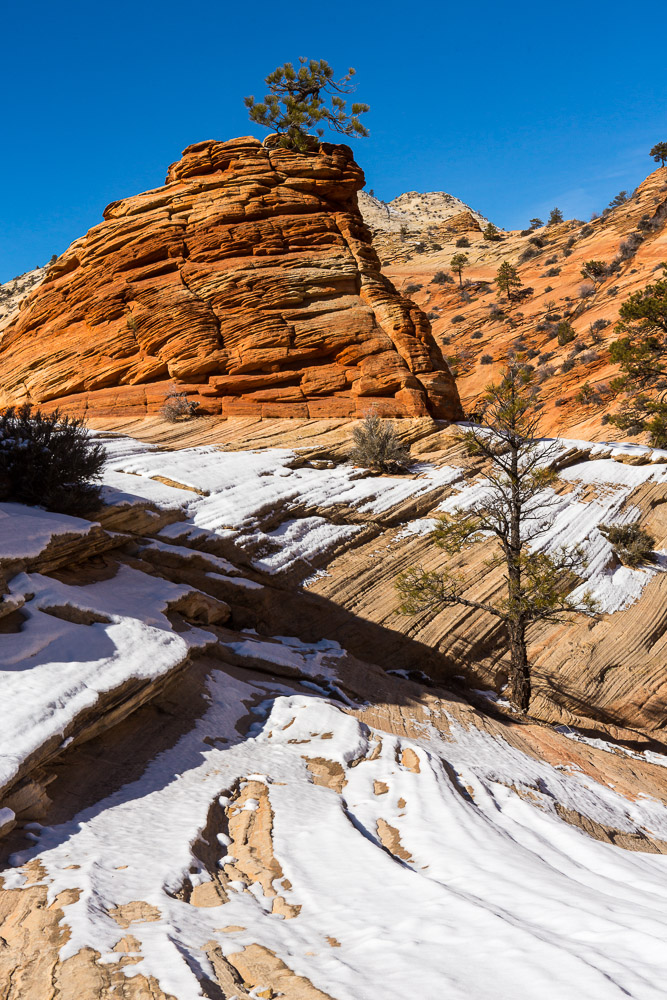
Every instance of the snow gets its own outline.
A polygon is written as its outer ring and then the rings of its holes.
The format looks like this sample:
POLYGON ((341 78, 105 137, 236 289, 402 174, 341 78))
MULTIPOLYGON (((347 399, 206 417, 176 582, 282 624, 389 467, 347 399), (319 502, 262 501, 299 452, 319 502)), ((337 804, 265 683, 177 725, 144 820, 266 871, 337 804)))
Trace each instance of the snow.
MULTIPOLYGON (((62 949, 63 959, 88 945, 101 951, 103 962, 119 959, 110 951, 126 932, 106 913, 109 908, 141 899, 158 909, 161 919, 131 924, 142 958, 125 973, 154 975, 163 990, 182 1000, 202 997, 197 972, 210 973, 204 947, 213 939, 227 955, 255 941, 273 950, 293 971, 338 1000, 400 1000, 415 994, 459 1000, 549 996, 553 1000, 569 1000, 575 993, 591 1000, 660 1000, 667 970, 666 856, 630 852, 592 839, 557 816, 555 801, 621 831, 642 828, 667 837, 667 809, 645 797, 633 803, 581 773, 561 770, 527 756, 500 738, 450 721, 447 739, 428 721, 420 738, 411 739, 372 729, 327 698, 289 691, 270 679, 245 682, 215 670, 209 681, 210 707, 193 729, 148 765, 143 777, 59 827, 39 829, 39 842, 12 863, 40 856, 50 901, 67 886, 82 893, 63 913, 72 936, 62 949), (188 876, 196 883, 211 879, 190 851, 217 797, 226 805, 234 789, 250 779, 266 785, 273 813, 273 850, 291 890, 276 881, 276 889, 302 910, 290 921, 273 914, 259 883, 228 885, 229 902, 201 909, 173 896, 188 876), (339 762, 347 782, 341 794, 312 782, 306 764, 311 757, 339 762), (379 819, 396 829, 408 861, 390 855, 379 844, 379 819), (235 725, 257 699, 255 728, 243 739, 235 725), (419 758, 419 773, 400 764, 406 748, 419 758), (230 739, 222 749, 203 742, 210 733, 230 739), (374 782, 385 782, 388 794, 375 795, 374 782)), ((320 660, 325 650, 287 639, 282 655, 297 667, 320 660)), ((15 871, 7 874, 9 886, 21 884, 15 871)), ((259 804, 253 796, 243 808, 252 812, 259 804)), ((339 652, 330 644, 332 673, 339 652)), ((221 830, 221 856, 228 840, 221 830)))
POLYGON ((76 517, 48 512, 40 508, 14 503, 0 503, 0 559, 19 559, 35 557, 45 549, 53 536, 70 534, 87 535, 94 527, 93 523, 76 517))
MULTIPOLYGON (((662 999, 667 971, 667 856, 630 852, 593 839, 561 818, 560 806, 613 830, 667 839, 667 806, 642 794, 632 800, 580 770, 539 761, 487 731, 461 725, 432 697, 424 722, 408 725, 412 738, 385 731, 372 707, 353 705, 336 676, 346 650, 324 637, 317 642, 245 631, 217 639, 246 669, 210 669, 206 708, 174 745, 147 762, 142 775, 60 825, 29 830, 36 843, 14 857, 3 876, 7 888, 24 885, 21 864, 39 857, 50 903, 65 889, 80 890, 62 918, 71 935, 60 952, 64 959, 89 946, 106 962, 119 961, 112 948, 127 934, 108 911, 138 900, 154 907, 160 919, 132 921, 131 934, 139 943, 138 962, 124 969, 126 976, 151 975, 177 1000, 202 998, 202 976, 213 975, 205 949, 213 940, 227 956, 256 941, 272 950, 294 971, 337 1000, 403 1000, 409 996, 473 1000, 662 999), (177 895, 185 880, 199 885, 213 877, 192 852, 217 800, 225 807, 249 780, 265 785, 273 814, 272 843, 282 873, 275 890, 301 910, 290 920, 275 913, 259 882, 231 881, 228 903, 197 908, 177 895), (345 777, 342 793, 313 781, 308 761, 335 761, 345 777), (387 824, 400 843, 402 858, 382 846, 387 824), (403 763, 406 749, 420 762, 417 769, 403 763)), ((178 508, 185 520, 166 527, 143 549, 182 560, 201 560, 210 578, 257 589, 229 559, 199 549, 230 542, 264 573, 283 573, 324 561, 342 545, 354 544, 365 519, 391 514, 395 541, 431 531, 432 517, 415 517, 413 500, 430 512, 474 504, 483 484, 464 480, 461 469, 420 464, 412 477, 377 477, 349 467, 310 469, 286 449, 231 454, 209 446, 166 453, 119 436, 102 438, 109 453, 105 482, 107 500, 178 508), (208 495, 159 483, 158 475, 208 495)), ((0 784, 9 783, 40 746, 66 747, 76 726, 106 694, 133 680, 156 680, 213 639, 204 628, 175 632, 164 612, 191 590, 121 564, 115 576, 77 587, 33 572, 12 578, 9 597, 24 601, 22 630, 2 636, 0 784), (92 612, 92 624, 76 624, 48 612, 69 607, 92 612)), ((610 545, 596 527, 602 522, 635 520, 640 512, 629 502, 634 489, 647 482, 667 483, 667 455, 650 452, 651 465, 628 465, 615 459, 645 454, 631 447, 561 441, 563 451, 577 446, 591 455, 561 473, 571 491, 556 497, 553 524, 540 543, 547 548, 580 542, 588 555, 587 584, 611 613, 636 599, 662 565, 640 570, 612 566, 610 545)), ((3 503, 0 507, 0 558, 37 554, 59 533, 91 530, 90 522, 3 503)), ((221 865, 232 863, 229 835, 219 829, 221 865)), ((251 822, 261 803, 253 794, 242 807, 251 822)), ((563 735, 591 743, 596 752, 610 749, 572 731, 563 735)), ((12 821, 12 810, 0 809, 0 827, 12 821)), ((637 758, 665 766, 646 751, 637 758)), ((409 698, 399 711, 411 716, 409 698)))
POLYGON ((3 729, 0 747, 0 788, 14 778, 27 758, 54 738, 65 737, 68 726, 95 707, 103 695, 134 679, 153 680, 180 664, 191 649, 211 641, 211 634, 194 628, 184 633, 175 633, 164 613, 166 606, 191 590, 122 566, 113 578, 85 586, 72 586, 39 574, 19 574, 10 581, 10 595, 24 599, 21 612, 27 617, 20 631, 2 637, 2 668, 0 672, 0 701, 3 706, 3 729), (69 606, 90 611, 105 620, 88 624, 76 624, 50 613, 45 609, 69 606))

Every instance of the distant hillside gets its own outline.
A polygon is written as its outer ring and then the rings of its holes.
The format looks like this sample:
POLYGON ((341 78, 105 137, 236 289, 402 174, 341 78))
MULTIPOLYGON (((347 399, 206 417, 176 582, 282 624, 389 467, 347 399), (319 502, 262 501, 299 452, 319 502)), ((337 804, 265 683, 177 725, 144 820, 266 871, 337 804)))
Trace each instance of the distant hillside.
POLYGON ((0 331, 7 325, 16 314, 20 304, 27 294, 41 282, 46 272, 46 267, 40 267, 16 277, 5 283, 0 285, 0 331))
POLYGON ((618 403, 608 384, 618 370, 610 361, 609 351, 620 306, 628 296, 656 278, 662 261, 667 260, 667 168, 654 170, 626 202, 587 224, 577 219, 538 229, 502 233, 499 241, 487 241, 468 215, 469 229, 453 228, 453 219, 430 232, 426 229, 405 234, 374 233, 374 243, 385 273, 402 293, 411 297, 428 315, 436 339, 456 375, 459 392, 466 411, 472 413, 486 384, 497 377, 512 353, 523 353, 534 367, 543 411, 543 431, 582 438, 613 437, 613 427, 601 425, 605 414, 616 410, 618 403), (512 303, 498 293, 494 281, 500 263, 506 260, 517 266, 523 287, 512 303), (582 276, 582 266, 590 259, 604 262, 608 269, 603 279, 594 284, 582 276), (453 253, 464 252, 468 258, 462 289, 450 266, 453 253), (569 342, 558 344, 557 327, 563 321, 570 323, 575 337, 569 342))
POLYGON ((433 192, 421 193, 414 191, 403 193, 391 201, 386 203, 362 190, 358 196, 359 207, 368 226, 373 230, 398 233, 403 226, 410 232, 419 231, 438 225, 462 213, 470 213, 479 225, 486 225, 488 220, 459 199, 445 192, 433 192))

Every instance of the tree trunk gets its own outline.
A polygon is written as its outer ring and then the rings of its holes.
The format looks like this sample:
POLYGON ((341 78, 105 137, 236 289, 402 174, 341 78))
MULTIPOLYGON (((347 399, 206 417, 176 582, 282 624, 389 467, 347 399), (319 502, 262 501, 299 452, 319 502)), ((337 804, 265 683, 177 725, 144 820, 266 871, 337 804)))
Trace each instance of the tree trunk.
POLYGON ((510 702, 522 713, 528 712, 531 694, 530 666, 529 668, 525 638, 525 625, 509 625, 509 636, 511 671, 508 687, 508 694, 510 702))

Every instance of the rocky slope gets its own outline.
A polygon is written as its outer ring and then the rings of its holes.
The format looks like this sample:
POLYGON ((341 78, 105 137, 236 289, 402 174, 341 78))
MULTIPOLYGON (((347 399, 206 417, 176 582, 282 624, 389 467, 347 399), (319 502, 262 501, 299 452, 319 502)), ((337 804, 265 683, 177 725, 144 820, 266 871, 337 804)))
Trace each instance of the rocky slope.
POLYGON ((41 267, 18 276, 0 285, 0 333, 17 315, 20 305, 27 296, 43 279, 46 273, 46 267, 41 267))
POLYGON ((411 232, 421 232, 433 229, 461 215, 468 214, 478 227, 486 225, 488 220, 459 199, 445 192, 405 192, 389 202, 384 202, 367 192, 362 190, 358 195, 359 207, 365 222, 373 233, 399 233, 401 229, 411 232))
POLYGON ((372 410, 382 415, 457 418, 461 413, 456 389, 424 314, 408 299, 400 297, 382 274, 355 199, 365 180, 348 147, 323 144, 318 153, 304 155, 267 147, 250 137, 224 142, 203 142, 190 147, 170 169, 165 186, 109 205, 104 221, 75 243, 49 267, 42 284, 23 303, 19 316, 6 329, 0 348, 0 392, 2 400, 60 404, 70 412, 143 414, 159 409, 171 388, 183 392, 205 412, 233 416, 251 413, 265 416, 350 417, 372 410))
MULTIPOLYGON (((664 854, 667 850, 667 772, 661 736, 666 716, 639 609, 650 610, 652 643, 657 655, 665 603, 660 574, 638 571, 633 601, 591 628, 584 622, 532 637, 531 653, 562 647, 562 659, 540 658, 533 721, 519 721, 488 684, 501 683, 502 658, 484 621, 406 620, 396 615, 393 581, 400 566, 429 559, 420 526, 437 507, 475 483, 452 429, 436 430, 428 420, 401 421, 399 428, 423 462, 407 477, 375 477, 335 461, 350 442, 346 423, 200 419, 174 428, 156 420, 133 421, 154 444, 111 434, 102 508, 95 522, 0 504, 0 568, 4 581, 2 638, 12 669, 0 673, 5 719, 0 751, 2 879, 0 894, 0 998, 57 996, 67 1000, 186 1000, 285 996, 292 1000, 399 1000, 408 995, 496 998, 505 994, 566 1000, 582 989, 590 1000, 659 1000, 665 975, 664 854), (608 647, 624 666, 607 661, 587 664, 592 647, 608 647), (462 671, 487 694, 453 690, 462 671)), ((667 491, 665 456, 643 453, 647 466, 627 465, 628 451, 564 445, 563 489, 571 531, 593 538, 595 520, 667 491)), ((603 559, 596 561, 594 585, 626 593, 629 582, 603 559)), ((481 553, 473 557, 471 587, 486 594, 499 583, 484 573, 481 553)))
POLYGON ((427 230, 409 233, 403 240, 389 231, 376 239, 385 274, 428 313, 436 338, 457 376, 457 383, 466 412, 473 413, 484 386, 498 375, 508 356, 522 352, 535 369, 543 412, 544 431, 590 438, 611 433, 601 425, 603 416, 617 407, 608 385, 617 368, 610 364, 608 350, 620 306, 628 295, 652 281, 661 262, 667 260, 667 169, 659 168, 640 185, 627 203, 588 224, 573 220, 527 233, 509 232, 498 242, 488 242, 474 228, 465 233, 469 247, 456 246, 462 234, 439 231, 437 251, 427 230), (523 286, 518 302, 507 302, 507 296, 498 294, 493 281, 500 263, 505 260, 517 265, 523 286), (608 275, 594 284, 581 275, 582 264, 592 258, 610 265, 608 275), (469 255, 462 290, 448 268, 455 251, 469 255), (565 319, 571 324, 576 338, 561 347, 556 340, 557 324, 565 319), (440 272, 452 280, 441 284, 433 279, 440 272))

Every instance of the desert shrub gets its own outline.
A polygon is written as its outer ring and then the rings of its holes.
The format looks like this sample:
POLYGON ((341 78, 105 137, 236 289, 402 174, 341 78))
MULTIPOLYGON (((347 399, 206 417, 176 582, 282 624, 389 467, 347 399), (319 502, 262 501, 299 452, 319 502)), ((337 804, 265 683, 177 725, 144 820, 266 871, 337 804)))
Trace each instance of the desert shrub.
POLYGON ((69 514, 81 514, 91 511, 99 505, 99 486, 95 481, 99 479, 105 459, 104 448, 90 439, 83 420, 60 415, 58 409, 48 415, 32 408, 29 403, 19 407, 8 407, 0 416, 0 499, 42 506, 48 509, 69 514))
POLYGON ((427 314, 427 318, 431 321, 435 320, 439 318, 438 312, 436 311, 431 311, 427 314))
POLYGON ((591 334, 595 335, 610 325, 610 320, 603 318, 599 318, 590 324, 590 328, 591 334))
POLYGON ((574 234, 567 238, 566 247, 570 249, 576 244, 577 237, 574 234))
POLYGON ((555 405, 557 407, 561 407, 567 405, 568 401, 566 398, 561 397, 557 399, 556 398, 555 405))
POLYGON ((563 255, 564 257, 568 257, 572 255, 573 251, 569 248, 565 248, 563 251, 563 255))
POLYGON ((550 312, 545 315, 545 320, 548 322, 559 322, 562 318, 562 314, 555 312, 550 312))
POLYGON ((554 366, 542 364, 536 370, 535 374, 538 381, 540 382, 544 381, 548 378, 555 374, 555 370, 554 366))
POLYGON ((529 243, 538 248, 543 248, 547 241, 543 238, 538 236, 534 236, 529 239, 529 243))
POLYGON ((636 523, 623 525, 619 524, 597 525, 600 531, 612 546, 616 555, 622 563, 632 568, 655 561, 654 549, 656 540, 636 523))
POLYGON ((451 322, 457 324, 455 323, 460 323, 465 321, 465 316, 460 314, 459 314, 452 317, 451 322))
POLYGON ((554 277, 558 276, 561 272, 561 268, 557 267, 551 267, 546 271, 544 276, 549 277, 554 277))
POLYGON ((636 253, 639 246, 642 242, 643 238, 641 234, 636 232, 632 232, 621 243, 619 247, 618 259, 625 261, 631 259, 636 253))
POLYGON ((405 293, 409 295, 417 292, 421 290, 423 286, 421 284, 413 283, 409 283, 405 288, 405 293))
POLYGON ((456 240, 455 247, 470 247, 470 242, 468 238, 463 236, 456 240))
POLYGON ((550 265, 555 264, 558 260, 558 256, 559 255, 555 254, 545 260, 544 262, 546 265, 550 265))
POLYGON ((490 306, 489 313, 489 318, 492 320, 500 320, 504 318, 505 314, 503 309, 495 303, 490 306))
POLYGON ((592 350, 588 350, 581 353, 579 361, 583 364, 587 364, 595 362, 599 360, 600 356, 597 351, 592 350))
POLYGON ((553 357, 553 352, 541 352, 538 357, 538 365, 544 365, 550 361, 553 357))
POLYGON ((572 346, 571 350, 573 355, 581 353, 585 350, 585 344, 581 341, 576 341, 572 346))
POLYGON ((470 293, 464 289, 460 291, 460 300, 465 303, 470 303, 472 300, 470 293))
POLYGON ((562 367, 562 371, 566 373, 572 370, 575 366, 575 362, 572 358, 568 358, 563 362, 562 367))
POLYGON ((554 287, 549 285, 545 287, 544 292, 547 293, 552 291, 554 287))
POLYGON ((619 290, 619 286, 613 286, 607 290, 607 295, 613 297, 614 297, 618 294, 619 290))
POLYGON ((399 440, 392 423, 371 413, 355 426, 352 433, 354 445, 350 453, 351 460, 356 464, 378 471, 388 472, 405 470, 411 462, 409 446, 399 440))
POLYGON ((185 392, 179 392, 176 390, 171 390, 167 395, 164 403, 160 410, 161 417, 169 422, 173 423, 192 418, 196 413, 200 403, 194 401, 189 401, 185 392))
POLYGON ((481 330, 477 330, 471 333, 471 339, 479 339, 483 336, 483 332, 481 330))
POLYGON ((527 352, 527 357, 530 359, 537 358, 540 352, 536 349, 534 348, 530 348, 527 352))
POLYGON ((453 283, 454 280, 452 276, 442 271, 437 271, 432 279, 432 283, 438 284, 442 284, 453 283))
POLYGON ((451 337, 446 335, 445 335, 440 338, 442 343, 448 346, 451 342, 451 337))
POLYGON ((645 215, 637 224, 637 228, 643 232, 648 232, 655 231, 662 227, 659 219, 650 219, 648 215, 645 215))
POLYGON ((539 250, 538 250, 532 246, 527 246, 522 252, 519 256, 519 261, 524 262, 532 258, 533 258, 539 254, 539 250))
POLYGON ((570 323, 566 321, 561 321, 556 328, 557 339, 560 346, 563 346, 575 340, 576 334, 570 323))
POLYGON ((483 354, 480 359, 480 363, 483 365, 487 365, 493 363, 493 358, 492 356, 488 354, 483 354))
POLYGON ((595 292, 595 287, 593 284, 584 282, 580 285, 578 291, 578 296, 582 299, 590 298, 595 292))
POLYGON ((594 231, 593 226, 589 225, 584 225, 581 230, 579 234, 580 238, 586 238, 591 235, 594 231))

